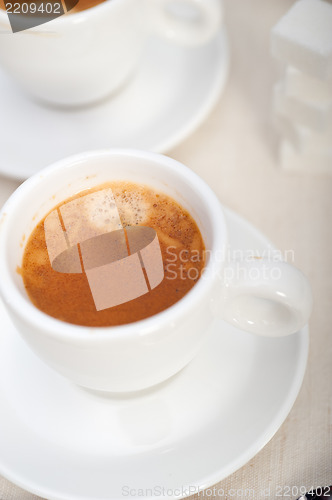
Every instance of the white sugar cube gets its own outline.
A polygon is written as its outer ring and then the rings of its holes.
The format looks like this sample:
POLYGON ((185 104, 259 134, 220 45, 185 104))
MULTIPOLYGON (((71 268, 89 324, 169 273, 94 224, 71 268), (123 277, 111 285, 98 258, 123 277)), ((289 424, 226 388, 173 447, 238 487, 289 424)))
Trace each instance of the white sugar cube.
POLYGON ((302 138, 301 134, 300 127, 286 116, 278 113, 273 113, 273 123, 274 127, 277 131, 281 138, 287 140, 298 151, 302 149, 302 138))
POLYGON ((281 166, 286 170, 297 172, 324 173, 332 174, 332 150, 330 147, 323 150, 312 150, 305 153, 300 153, 287 141, 283 141, 280 146, 279 157, 281 166))
POLYGON ((304 100, 299 97, 286 94, 285 85, 284 83, 277 83, 274 88, 273 103, 274 111, 278 114, 284 115, 291 120, 297 123, 307 127, 312 130, 319 132, 325 132, 332 126, 332 100, 319 99, 313 98, 309 100, 304 100))
POLYGON ((291 66, 287 66, 285 73, 285 92, 287 96, 296 97, 303 101, 318 103, 322 105, 330 105, 332 102, 332 82, 320 80, 305 74, 291 66))
POLYGON ((332 127, 328 128, 325 133, 317 133, 303 127, 297 126, 296 127, 298 131, 300 144, 299 145, 299 150, 305 153, 310 153, 312 152, 316 154, 321 153, 320 152, 324 154, 329 151, 332 152, 332 127))
POLYGON ((332 146, 332 126, 322 133, 313 131, 296 123, 288 118, 287 116, 275 113, 273 117, 273 123, 281 138, 286 140, 299 152, 307 152, 311 150, 320 151, 332 146))
POLYGON ((332 79, 332 4, 322 0, 299 0, 292 7, 280 20, 272 30, 271 41, 271 46, 272 54, 283 61, 288 63, 305 73, 321 79, 332 79))

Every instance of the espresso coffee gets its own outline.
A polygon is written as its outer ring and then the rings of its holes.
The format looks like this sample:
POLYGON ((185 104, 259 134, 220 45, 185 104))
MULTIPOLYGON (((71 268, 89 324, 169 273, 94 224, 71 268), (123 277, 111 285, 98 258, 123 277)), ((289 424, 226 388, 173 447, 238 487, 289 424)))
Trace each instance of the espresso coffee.
POLYGON ((108 326, 128 324, 154 315, 170 307, 187 294, 199 279, 204 268, 205 248, 199 228, 191 215, 172 198, 147 186, 126 182, 111 182, 80 193, 57 206, 38 224, 28 239, 24 252, 21 272, 27 293, 33 304, 48 315, 69 323, 88 326, 108 326))

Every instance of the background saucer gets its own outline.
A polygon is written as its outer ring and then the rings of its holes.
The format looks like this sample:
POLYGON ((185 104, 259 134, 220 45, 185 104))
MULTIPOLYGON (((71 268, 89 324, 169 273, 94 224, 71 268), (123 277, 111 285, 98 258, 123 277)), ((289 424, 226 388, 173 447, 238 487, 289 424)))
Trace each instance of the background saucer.
MULTIPOLYGON (((107 500, 123 498, 131 490, 130 498, 145 496, 168 499, 175 496, 181 497, 207 487, 226 477, 250 460, 273 436, 287 416, 299 392, 305 369, 308 350, 308 328, 285 338, 264 338, 244 333, 220 321, 215 323, 207 343, 196 358, 176 376, 155 388, 133 395, 101 396, 73 385, 44 365, 24 344, 0 303, 0 397, 2 404, 0 415, 0 474, 20 486, 44 498, 55 500, 107 500)), ((241 218, 226 211, 232 249, 263 251, 271 245, 260 233, 241 218)))
POLYGON ((117 94, 112 98, 97 105, 75 111, 43 106, 24 95, 4 74, 0 72, 0 173, 19 179, 25 179, 52 162, 83 150, 91 150, 110 147, 128 147, 153 151, 162 153, 174 146, 192 132, 206 116, 214 105, 225 84, 228 72, 229 56, 226 31, 205 46, 197 48, 183 48, 159 38, 151 38, 149 42, 138 70, 129 83, 117 94))

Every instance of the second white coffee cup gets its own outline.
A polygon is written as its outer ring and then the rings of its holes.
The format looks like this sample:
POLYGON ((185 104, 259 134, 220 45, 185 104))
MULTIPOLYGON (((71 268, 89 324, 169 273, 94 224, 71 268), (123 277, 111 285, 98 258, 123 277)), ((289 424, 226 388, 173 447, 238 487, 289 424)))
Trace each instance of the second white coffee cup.
POLYGON ((206 43, 218 33, 222 20, 221 0, 111 0, 107 0, 102 3, 86 10, 75 13, 68 13, 49 22, 21 32, 12 33, 6 11, 0 9, 0 66, 27 92, 36 98, 56 105, 69 106, 83 105, 97 101, 108 96, 121 87, 131 76, 139 64, 147 37, 153 33, 166 37, 177 44, 194 46, 206 43), (192 15, 185 14, 180 8, 182 4, 192 11, 192 15))

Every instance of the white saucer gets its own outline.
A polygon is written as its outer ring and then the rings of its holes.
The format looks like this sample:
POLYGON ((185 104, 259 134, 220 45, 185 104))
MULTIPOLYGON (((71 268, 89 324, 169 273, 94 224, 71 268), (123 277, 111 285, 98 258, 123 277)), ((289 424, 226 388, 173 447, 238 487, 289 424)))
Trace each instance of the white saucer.
MULTIPOLYGON (((142 496, 165 498, 185 496, 217 482, 241 467, 268 442, 284 421, 298 394, 305 370, 308 350, 308 328, 291 336, 279 339, 257 337, 242 332, 221 322, 216 322, 208 342, 199 354, 182 372, 156 388, 131 396, 101 396, 73 385, 43 364, 25 345, 15 330, 1 304, 0 365, 0 398, 2 406, 0 414, 0 474, 20 486, 44 498, 55 500, 107 500, 124 498, 131 488, 131 498, 142 496)), ((270 244, 260 233, 237 215, 227 211, 231 245, 235 249, 264 251, 270 244)))
POLYGON ((181 48, 160 38, 152 38, 148 44, 140 66, 130 82, 112 99, 91 107, 74 111, 43 106, 27 97, 10 82, 4 74, 0 72, 0 173, 14 178, 25 179, 47 165, 59 159, 81 151, 112 147, 130 147, 163 153, 174 146, 192 132, 206 116, 214 105, 225 84, 228 72, 229 56, 226 32, 222 32, 217 38, 205 47, 192 49, 181 48))

